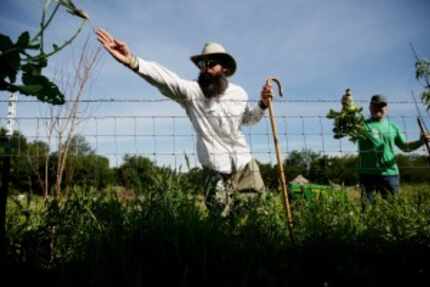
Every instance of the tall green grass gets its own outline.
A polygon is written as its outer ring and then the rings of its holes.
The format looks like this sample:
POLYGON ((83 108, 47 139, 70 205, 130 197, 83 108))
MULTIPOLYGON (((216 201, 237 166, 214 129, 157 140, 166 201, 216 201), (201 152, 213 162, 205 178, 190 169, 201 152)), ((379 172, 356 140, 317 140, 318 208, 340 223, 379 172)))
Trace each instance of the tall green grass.
MULTIPOLYGON (((285 215, 279 195, 274 193, 245 201, 239 201, 230 216, 226 218, 210 216, 202 205, 199 188, 185 183, 175 175, 159 175, 158 184, 134 192, 134 196, 126 199, 116 189, 98 190, 76 187, 67 198, 44 202, 38 197, 10 197, 8 204, 7 228, 9 245, 7 270, 9 275, 25 271, 32 275, 32 280, 54 285, 77 285, 140 286, 150 284, 173 283, 185 286, 217 285, 222 286, 248 286, 252 285, 289 286, 308 284, 315 286, 367 286, 389 282, 412 282, 430 277, 430 265, 424 257, 430 255, 430 189, 428 185, 404 187, 400 196, 386 200, 377 197, 374 204, 363 207, 359 200, 352 200, 348 190, 327 191, 312 199, 292 201, 295 243, 290 241, 285 215)), ((15 277, 19 280, 27 277, 15 277)))

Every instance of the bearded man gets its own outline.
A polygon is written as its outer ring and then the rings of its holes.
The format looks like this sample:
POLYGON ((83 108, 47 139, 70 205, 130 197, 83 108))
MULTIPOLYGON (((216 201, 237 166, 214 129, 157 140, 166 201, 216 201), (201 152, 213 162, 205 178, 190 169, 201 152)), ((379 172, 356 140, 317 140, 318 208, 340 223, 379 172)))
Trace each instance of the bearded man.
POLYGON ((257 123, 263 116, 271 94, 271 86, 266 84, 262 87, 261 98, 258 105, 252 106, 248 103, 248 96, 244 89, 237 85, 230 82, 228 78, 236 72, 236 61, 225 49, 222 45, 212 42, 205 44, 202 53, 191 57, 191 61, 199 68, 200 72, 197 80, 185 80, 158 63, 137 57, 130 51, 127 44, 116 39, 103 29, 96 29, 97 38, 106 50, 118 61, 134 71, 149 83, 159 89, 162 94, 175 101, 184 108, 192 124, 197 136, 197 153, 200 163, 211 174, 212 182, 215 182, 212 193, 208 187, 206 198, 206 204, 210 211, 215 209, 225 216, 231 209, 233 193, 237 191, 262 193, 265 189, 264 184, 256 161, 252 158, 250 150, 245 137, 239 128, 243 125, 251 125, 257 123))

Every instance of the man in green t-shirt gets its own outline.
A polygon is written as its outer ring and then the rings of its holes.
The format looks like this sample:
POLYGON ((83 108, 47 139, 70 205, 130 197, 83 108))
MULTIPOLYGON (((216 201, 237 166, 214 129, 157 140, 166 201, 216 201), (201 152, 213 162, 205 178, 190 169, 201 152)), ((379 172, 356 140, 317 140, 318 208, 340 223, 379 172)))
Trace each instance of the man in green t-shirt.
POLYGON ((373 201, 373 194, 379 191, 384 198, 389 194, 395 194, 399 192, 399 170, 396 161, 394 146, 396 146, 406 153, 417 149, 425 143, 430 141, 430 134, 422 134, 419 140, 411 142, 406 142, 405 136, 400 130, 397 125, 386 118, 388 111, 388 103, 385 97, 381 95, 374 95, 371 99, 369 107, 371 117, 365 121, 365 125, 367 132, 366 137, 359 140, 359 170, 360 184, 362 189, 363 195, 366 195, 369 202, 373 201))

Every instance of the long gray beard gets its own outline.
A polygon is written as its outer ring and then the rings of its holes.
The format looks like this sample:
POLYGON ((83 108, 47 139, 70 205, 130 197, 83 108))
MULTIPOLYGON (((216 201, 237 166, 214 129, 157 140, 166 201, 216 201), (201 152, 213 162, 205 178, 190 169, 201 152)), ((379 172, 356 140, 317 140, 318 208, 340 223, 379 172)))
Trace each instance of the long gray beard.
POLYGON ((205 96, 205 97, 209 98, 213 98, 224 93, 228 86, 228 81, 226 77, 222 75, 220 76, 211 76, 210 74, 204 73, 200 73, 198 80, 199 85, 205 96))

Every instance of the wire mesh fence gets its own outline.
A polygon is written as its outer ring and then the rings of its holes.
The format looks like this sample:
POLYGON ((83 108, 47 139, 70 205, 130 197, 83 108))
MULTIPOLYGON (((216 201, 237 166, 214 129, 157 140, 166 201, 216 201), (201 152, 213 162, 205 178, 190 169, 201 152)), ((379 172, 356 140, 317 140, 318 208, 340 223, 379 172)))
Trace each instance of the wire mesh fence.
MULTIPOLYGON (((176 109, 170 110, 169 105, 178 105, 169 99, 93 99, 80 101, 88 107, 91 112, 73 114, 76 124, 72 133, 83 138, 87 146, 93 153, 107 158, 111 167, 118 167, 123 163, 125 156, 142 156, 150 159, 159 166, 167 166, 177 170, 187 170, 191 167, 200 167, 196 151, 197 134, 184 110, 176 109)), ((333 122, 325 117, 330 108, 340 109, 339 101, 330 99, 316 99, 312 100, 288 99, 275 101, 275 116, 278 127, 282 158, 286 160, 293 151, 308 150, 320 155, 329 157, 358 156, 357 146, 346 139, 333 139, 333 122)), ((50 109, 29 98, 15 100, 18 107, 18 114, 13 118, 15 129, 23 135, 27 142, 43 142, 48 146, 50 152, 57 152, 70 131, 60 131, 52 124, 70 120, 70 116, 46 112, 50 109)), ((266 114, 257 124, 241 127, 252 154, 259 162, 274 165, 276 164, 275 153, 270 123, 266 114)), ((391 112, 388 117, 399 126, 408 141, 417 140, 420 135, 416 122, 417 113, 413 102, 399 99, 390 101, 391 112)), ((30 154, 19 147, 19 143, 12 156, 39 157, 34 152, 30 154)), ((424 147, 412 152, 412 155, 425 155, 424 147)), ((1 127, 6 127, 9 117, 0 118, 1 127)), ((404 169, 425 168, 407 165, 399 168, 404 169)), ((368 100, 357 100, 364 108, 367 104, 368 100)), ((254 106, 258 102, 251 99, 250 104, 254 106)))

